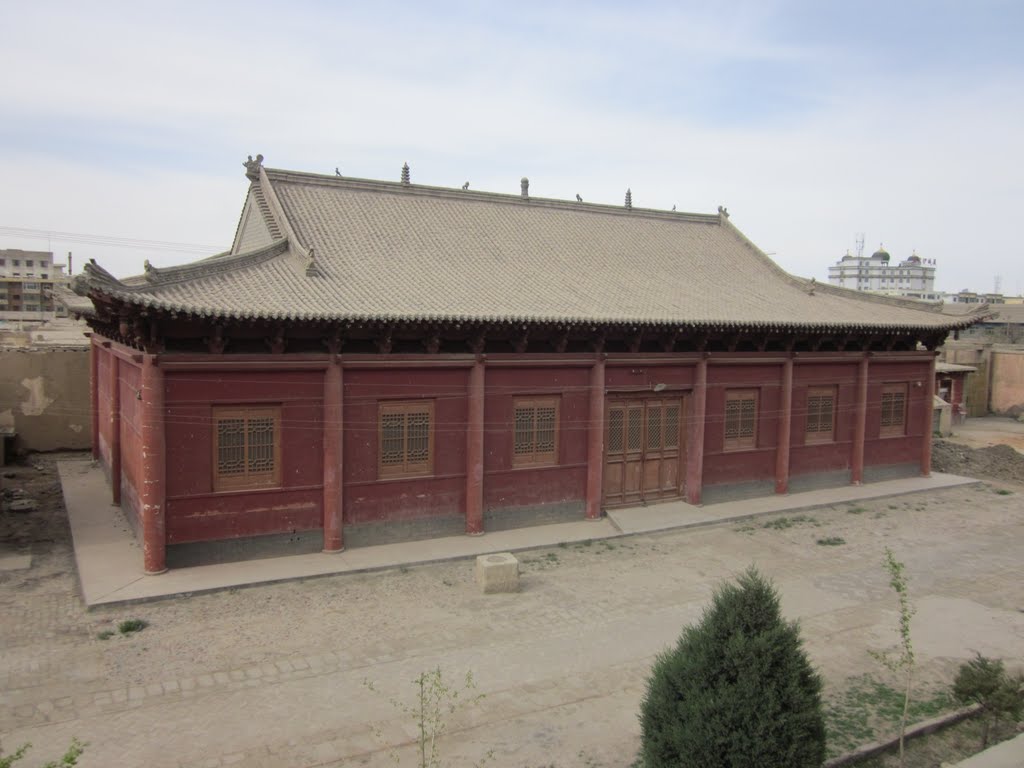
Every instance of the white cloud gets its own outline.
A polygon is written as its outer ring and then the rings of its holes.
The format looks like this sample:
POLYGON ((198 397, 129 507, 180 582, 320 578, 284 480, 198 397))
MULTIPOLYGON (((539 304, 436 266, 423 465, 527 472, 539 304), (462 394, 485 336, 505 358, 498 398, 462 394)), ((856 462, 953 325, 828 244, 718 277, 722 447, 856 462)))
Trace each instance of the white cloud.
MULTIPOLYGON (((32 7, 13 20, 20 31, 0 53, 16 146, 0 146, 6 181, 0 189, 1 224, 228 246, 246 189, 240 162, 247 153, 264 152, 270 166, 396 179, 403 160, 412 164, 414 181, 515 193, 524 174, 538 195, 618 203, 629 185, 636 205, 706 211, 726 203, 736 224, 788 269, 820 278, 864 230, 871 250, 882 240, 896 258, 917 252, 939 260, 940 287, 988 289, 999 272, 1007 290, 1018 290, 1021 258, 1012 223, 1024 200, 1018 169, 1024 165, 1017 136, 1024 114, 1018 73, 993 71, 987 79, 895 72, 879 80, 871 69, 830 68, 829 51, 816 41, 796 46, 765 34, 774 7, 754 5, 725 19, 713 8, 603 10, 582 15, 577 7, 527 8, 518 16, 493 19, 469 4, 462 15, 359 6, 274 12, 257 6, 215 16, 204 8, 175 6, 153 16, 130 7, 32 7), (789 63, 812 74, 797 94, 800 109, 758 98, 758 84, 724 80, 719 71, 734 64, 789 63), (739 112, 723 121, 700 106, 718 94, 739 112), (31 55, 45 30, 48 51, 14 79, 11 69, 31 55), (78 151, 24 138, 39 125, 78 151), (664 58, 666 71, 632 70, 634 56, 648 67, 664 58), (747 97, 759 103, 745 114, 747 97)), ((111 250, 95 257, 118 275, 138 272, 143 258, 167 264, 175 255, 111 250)))

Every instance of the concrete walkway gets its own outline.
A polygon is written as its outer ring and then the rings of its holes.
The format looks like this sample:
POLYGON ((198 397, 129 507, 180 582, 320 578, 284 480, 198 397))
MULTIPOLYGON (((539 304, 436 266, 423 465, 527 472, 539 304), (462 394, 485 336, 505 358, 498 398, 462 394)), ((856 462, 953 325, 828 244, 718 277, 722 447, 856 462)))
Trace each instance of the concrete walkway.
POLYGON ((1024 733, 1014 738, 995 746, 956 764, 955 768, 1024 768, 1024 733))
POLYGON ((614 510, 601 520, 548 525, 494 532, 479 537, 459 536, 351 549, 338 554, 308 554, 175 569, 154 577, 142 574, 142 553, 122 512, 110 503, 110 494, 101 467, 90 461, 59 462, 59 472, 72 535, 81 592, 87 606, 111 605, 335 574, 369 571, 472 557, 493 552, 516 551, 674 529, 727 523, 773 513, 798 511, 858 501, 935 490, 978 482, 969 478, 936 473, 929 478, 918 477, 695 507, 681 502, 614 510))

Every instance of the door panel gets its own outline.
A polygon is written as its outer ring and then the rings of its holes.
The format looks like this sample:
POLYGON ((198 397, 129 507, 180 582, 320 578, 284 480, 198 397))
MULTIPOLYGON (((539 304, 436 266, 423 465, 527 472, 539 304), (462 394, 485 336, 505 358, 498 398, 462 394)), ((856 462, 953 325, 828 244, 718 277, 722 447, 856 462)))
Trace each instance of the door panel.
POLYGON ((607 420, 604 496, 605 503, 610 505, 638 503, 665 498, 677 498, 682 494, 680 464, 684 457, 682 448, 685 444, 682 419, 684 411, 684 399, 679 395, 667 397, 628 397, 611 400, 607 420))

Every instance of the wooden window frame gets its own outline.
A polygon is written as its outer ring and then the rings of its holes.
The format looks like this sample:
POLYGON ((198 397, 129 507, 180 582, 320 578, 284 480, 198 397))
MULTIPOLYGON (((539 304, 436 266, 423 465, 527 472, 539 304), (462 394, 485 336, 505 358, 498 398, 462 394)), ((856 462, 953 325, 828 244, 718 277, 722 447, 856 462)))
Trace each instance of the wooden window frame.
POLYGON ((410 401, 381 401, 378 405, 378 441, 377 446, 378 468, 378 478, 384 480, 429 476, 434 475, 435 443, 435 409, 433 400, 412 400, 410 401), (399 463, 384 463, 384 416, 400 414, 406 417, 403 427, 403 460, 399 463), (409 444, 408 416, 426 414, 428 418, 428 433, 427 458, 423 461, 409 462, 409 444))
POLYGON ((259 405, 257 406, 212 406, 212 460, 213 488, 214 492, 244 490, 255 490, 281 487, 281 446, 282 442, 280 405, 259 405), (245 423, 243 452, 246 469, 241 473, 222 474, 220 466, 220 441, 219 422, 230 419, 243 419, 245 423), (268 417, 273 419, 273 466, 271 470, 260 472, 250 472, 248 468, 249 462, 249 434, 248 423, 250 419, 268 417))
POLYGON ((815 386, 808 388, 806 402, 805 443, 810 444, 818 444, 835 442, 835 430, 838 401, 837 386, 815 386), (812 420, 812 398, 831 397, 831 407, 829 413, 829 423, 827 431, 821 428, 821 418, 823 412, 819 409, 816 413, 816 418, 812 420), (812 431, 812 423, 815 427, 812 431))
POLYGON ((728 452, 756 450, 757 446, 759 411, 759 397, 760 393, 758 389, 748 388, 750 389, 741 389, 727 390, 725 396, 723 418, 723 450, 728 452), (725 436, 729 425, 728 404, 732 401, 745 401, 753 399, 753 421, 751 434, 730 438, 725 436))
POLYGON ((527 396, 513 398, 512 443, 512 467, 523 467, 555 466, 559 463, 560 431, 560 396, 527 396), (537 407, 554 408, 553 446, 550 451, 538 452, 537 447, 537 426, 536 411, 537 407), (522 409, 533 409, 532 439, 529 452, 517 453, 516 434, 516 424, 517 412, 522 409))
MULTIPOLYGON (((907 435, 907 427, 909 407, 909 386, 906 382, 897 384, 887 384, 883 385, 880 397, 880 418, 879 437, 901 437, 907 435), (894 422, 887 423, 887 417, 885 401, 887 396, 900 395, 902 399, 902 417, 898 423, 894 422)), ((890 408, 890 418, 892 417, 892 409, 890 408)))

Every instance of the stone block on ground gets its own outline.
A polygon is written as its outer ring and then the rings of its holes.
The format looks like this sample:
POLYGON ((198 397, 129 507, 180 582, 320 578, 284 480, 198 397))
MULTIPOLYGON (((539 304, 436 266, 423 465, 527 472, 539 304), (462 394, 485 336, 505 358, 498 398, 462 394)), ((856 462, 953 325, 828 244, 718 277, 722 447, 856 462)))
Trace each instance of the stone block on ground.
POLYGON ((475 575, 476 581, 484 594, 519 592, 519 564, 517 558, 510 553, 495 553, 478 556, 476 560, 475 575))

